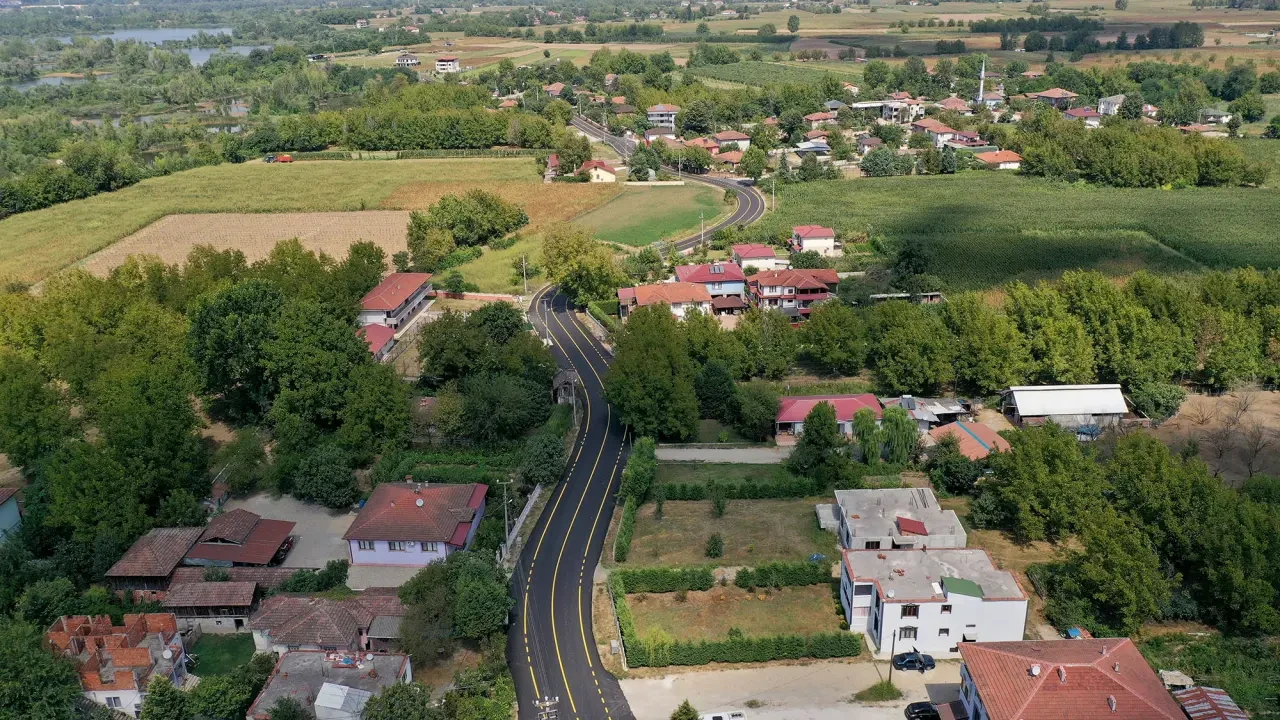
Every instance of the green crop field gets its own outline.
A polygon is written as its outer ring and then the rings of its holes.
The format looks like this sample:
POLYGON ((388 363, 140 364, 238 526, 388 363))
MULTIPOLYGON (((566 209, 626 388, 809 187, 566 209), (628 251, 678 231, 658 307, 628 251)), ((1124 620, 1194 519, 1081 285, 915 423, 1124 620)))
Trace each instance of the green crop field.
POLYGON ((975 171, 950 176, 907 177, 815 182, 778 188, 778 210, 760 221, 766 231, 776 232, 801 224, 825 224, 847 233, 868 231, 894 239, 921 238, 934 249, 932 271, 954 288, 984 288, 1018 279, 1029 281, 1057 276, 1071 268, 1091 268, 1121 276, 1143 268, 1172 271, 1248 266, 1280 268, 1280 241, 1274 230, 1280 226, 1280 189, 1198 188, 1177 191, 1103 188, 1057 183, 1005 173, 975 171))
POLYGON ((682 237, 696 232, 700 226, 699 212, 703 214, 707 227, 711 226, 716 218, 731 207, 723 203, 721 191, 699 183, 691 182, 684 186, 669 186, 645 188, 629 188, 607 203, 574 219, 574 223, 595 228, 597 237, 606 241, 638 247, 644 246, 659 240, 682 237))
POLYGON ((827 75, 832 74, 843 80, 849 78, 822 70, 794 65, 759 61, 747 61, 739 63, 699 67, 683 71, 695 77, 713 79, 756 86, 763 86, 779 84, 813 84, 822 81, 827 75))

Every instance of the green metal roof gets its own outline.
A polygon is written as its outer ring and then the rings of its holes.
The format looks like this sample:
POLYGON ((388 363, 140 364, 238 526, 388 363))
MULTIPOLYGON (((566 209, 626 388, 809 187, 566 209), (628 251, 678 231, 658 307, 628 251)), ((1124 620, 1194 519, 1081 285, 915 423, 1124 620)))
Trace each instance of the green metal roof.
POLYGON ((964 579, 951 577, 942 577, 942 583, 944 588, 949 595, 953 593, 970 596, 978 598, 983 598, 984 594, 981 586, 976 582, 964 579))

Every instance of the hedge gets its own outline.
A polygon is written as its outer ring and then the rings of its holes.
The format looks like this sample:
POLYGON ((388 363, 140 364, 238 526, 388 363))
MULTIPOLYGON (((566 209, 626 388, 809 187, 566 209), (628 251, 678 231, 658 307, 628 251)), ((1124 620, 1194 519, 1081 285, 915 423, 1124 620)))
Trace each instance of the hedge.
POLYGON ((449 465, 424 465, 412 468, 406 475, 412 476, 412 482, 429 482, 445 484, 465 484, 472 483, 487 484, 506 478, 507 472, 500 469, 491 469, 484 466, 449 465))
POLYGON ((633 536, 637 503, 634 497, 626 497, 623 512, 614 546, 614 562, 625 562, 628 556, 633 536))
MULTIPOLYGON (((716 485, 724 490, 726 498, 738 500, 771 499, 794 499, 807 497, 823 493, 825 486, 810 479, 797 477, 792 479, 766 482, 723 483, 716 485)), ((704 500, 709 497, 707 485, 698 483, 664 483, 665 500, 704 500)))
POLYGON ((385 160, 408 159, 461 158, 506 158, 535 157, 548 151, 544 149, 524 148, 475 148, 469 149, 405 150, 395 151, 304 151, 289 153, 297 161, 315 160, 385 160))
POLYGON ((738 571, 735 578, 735 585, 740 588, 769 587, 775 588, 813 585, 827 583, 832 581, 830 565, 826 563, 802 561, 798 562, 778 562, 768 563, 755 568, 743 568, 738 571))
POLYGON ((625 593, 649 592, 654 593, 665 593, 683 590, 709 590, 715 582, 711 567, 668 568, 667 567, 614 570, 610 577, 619 578, 625 593))
POLYGON ((611 333, 617 333, 620 329, 619 320, 617 316, 618 308, 619 304, 617 300, 610 300, 608 301, 592 301, 587 304, 589 314, 597 320, 611 333))

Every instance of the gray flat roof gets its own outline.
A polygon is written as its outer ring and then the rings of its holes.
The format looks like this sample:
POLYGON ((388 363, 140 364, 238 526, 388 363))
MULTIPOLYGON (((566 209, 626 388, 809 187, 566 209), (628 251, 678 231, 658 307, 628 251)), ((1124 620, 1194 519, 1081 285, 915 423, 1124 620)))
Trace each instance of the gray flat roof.
POLYGON ((377 694, 384 688, 397 682, 409 658, 402 654, 373 654, 372 660, 366 659, 366 653, 344 653, 358 662, 345 666, 335 658, 345 654, 338 652, 296 650, 282 654, 272 675, 247 714, 254 718, 264 718, 280 697, 294 697, 306 708, 312 708, 324 685, 329 683, 377 694))
MULTIPOLYGON (((904 537, 897 526, 897 517, 903 517, 921 521, 930 535, 961 535, 965 532, 955 511, 941 509, 932 490, 927 488, 894 488, 885 489, 837 490, 835 496, 855 537, 904 537)), ((914 538, 921 538, 926 536, 910 535, 914 538)), ((921 541, 927 544, 927 537, 921 541)))
POLYGON ((985 600, 1022 599, 1026 597, 1014 576, 1007 571, 996 569, 989 555, 983 549, 964 549, 892 550, 846 550, 843 554, 845 565, 857 582, 875 581, 888 600, 890 591, 894 602, 919 601, 942 601, 946 596, 940 591, 944 578, 956 578, 973 582, 981 588, 985 600))

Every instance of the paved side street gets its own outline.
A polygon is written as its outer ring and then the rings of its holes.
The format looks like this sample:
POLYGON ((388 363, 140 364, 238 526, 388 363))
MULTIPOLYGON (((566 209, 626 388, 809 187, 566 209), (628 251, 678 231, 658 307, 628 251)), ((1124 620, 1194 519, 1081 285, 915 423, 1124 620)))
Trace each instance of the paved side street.
POLYGON ((948 702, 959 697, 959 662, 943 662, 927 674, 895 671, 893 681, 906 695, 901 701, 878 704, 854 703, 851 698, 854 693, 877 682, 888 674, 888 663, 861 663, 815 662, 809 664, 694 672, 678 672, 654 679, 625 679, 620 683, 637 720, 665 720, 676 706, 686 698, 702 713, 735 709, 745 711, 749 720, 846 720, 851 717, 870 720, 901 720, 906 703, 925 700, 948 702), (747 703, 752 700, 762 703, 761 707, 749 708, 747 703))

